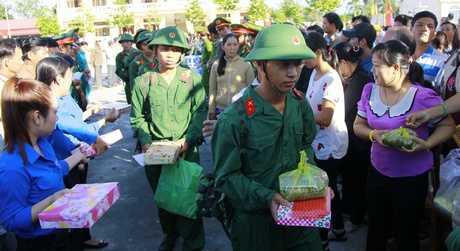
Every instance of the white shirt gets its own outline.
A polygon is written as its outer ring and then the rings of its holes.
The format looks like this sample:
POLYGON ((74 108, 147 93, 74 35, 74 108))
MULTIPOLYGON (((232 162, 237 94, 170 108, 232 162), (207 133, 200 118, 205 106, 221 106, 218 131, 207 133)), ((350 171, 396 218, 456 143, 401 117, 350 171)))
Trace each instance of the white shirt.
POLYGON ((308 88, 306 93, 306 97, 310 104, 314 115, 321 114, 323 99, 325 99, 335 104, 335 108, 330 125, 327 127, 317 125, 317 134, 315 139, 312 144, 314 149, 316 158, 322 160, 326 160, 331 157, 335 159, 340 159, 345 156, 348 146, 348 134, 345 122, 345 114, 344 93, 341 79, 335 70, 331 70, 319 79, 315 81, 316 70, 314 70, 311 76, 308 88))

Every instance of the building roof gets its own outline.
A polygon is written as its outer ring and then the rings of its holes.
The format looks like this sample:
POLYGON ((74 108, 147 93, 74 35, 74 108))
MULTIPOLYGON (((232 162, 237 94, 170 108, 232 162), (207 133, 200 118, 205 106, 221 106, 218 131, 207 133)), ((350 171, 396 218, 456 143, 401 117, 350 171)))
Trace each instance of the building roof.
MULTIPOLYGON (((33 19, 12 20, 8 20, 11 34, 12 37, 23 36, 34 35, 38 35, 40 34, 38 25, 37 27, 36 25, 37 19, 35 18, 31 18, 33 19)), ((8 36, 8 25, 6 20, 0 20, 0 34, 3 38, 7 38, 8 36)))

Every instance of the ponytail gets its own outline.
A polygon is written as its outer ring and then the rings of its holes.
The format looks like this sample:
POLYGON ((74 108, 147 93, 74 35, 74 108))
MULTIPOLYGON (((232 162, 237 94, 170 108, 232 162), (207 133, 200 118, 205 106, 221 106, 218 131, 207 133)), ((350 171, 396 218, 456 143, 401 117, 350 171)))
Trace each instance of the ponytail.
POLYGON ((221 76, 225 74, 226 61, 225 58, 225 53, 223 53, 219 59, 218 63, 217 72, 218 76, 221 76))

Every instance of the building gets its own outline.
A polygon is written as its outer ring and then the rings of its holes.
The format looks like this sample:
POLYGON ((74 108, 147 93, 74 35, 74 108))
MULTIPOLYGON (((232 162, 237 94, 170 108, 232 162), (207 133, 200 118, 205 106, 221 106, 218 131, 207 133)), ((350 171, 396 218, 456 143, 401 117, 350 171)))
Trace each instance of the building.
POLYGON ((8 38, 8 26, 10 31, 11 37, 20 37, 32 35, 40 35, 39 28, 36 24, 37 20, 38 19, 34 18, 33 19, 11 20, 0 20, 0 34, 1 38, 8 38))
POLYGON ((438 21, 440 21, 442 17, 447 17, 448 14, 451 13, 454 15, 452 22, 457 24, 460 18, 460 0, 434 0, 436 1, 428 0, 396 0, 396 5, 399 6, 401 14, 407 14, 412 16, 421 11, 427 10, 433 13, 438 17, 438 21))
MULTIPOLYGON (((120 32, 126 32, 134 33, 138 28, 157 29, 167 26, 176 26, 185 31, 193 32, 193 25, 185 20, 186 7, 189 1, 185 0, 127 0, 126 8, 128 12, 134 13, 134 22, 129 29, 122 31, 116 27, 108 27, 107 20, 116 7, 114 4, 115 0, 58 0, 57 11, 58 19, 62 28, 66 30, 80 14, 79 6, 83 6, 95 17, 94 22, 96 31, 94 35, 97 37, 115 37, 119 36, 120 32)), ((235 23, 241 23, 249 8, 250 0, 241 0, 238 6, 238 10, 228 13, 218 10, 218 6, 214 4, 211 0, 200 0, 199 3, 207 15, 204 23, 208 23, 218 16, 228 16, 231 21, 235 23)))

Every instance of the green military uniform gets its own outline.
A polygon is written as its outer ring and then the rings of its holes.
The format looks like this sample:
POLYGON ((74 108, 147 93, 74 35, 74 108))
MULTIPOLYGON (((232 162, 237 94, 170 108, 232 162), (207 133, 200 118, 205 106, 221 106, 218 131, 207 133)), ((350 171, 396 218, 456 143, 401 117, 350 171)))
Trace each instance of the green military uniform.
POLYGON ((206 93, 207 97, 209 94, 209 76, 210 74, 208 69, 207 66, 208 61, 213 57, 213 52, 215 57, 214 47, 214 43, 210 40, 206 39, 204 43, 203 49, 201 57, 202 65, 202 80, 206 93))
MULTIPOLYGON (((284 114, 280 113, 274 106, 266 101, 253 90, 254 86, 249 86, 241 98, 228 106, 220 116, 215 126, 211 144, 215 170, 215 187, 229 198, 234 207, 233 221, 231 227, 231 242, 234 250, 323 250, 317 228, 279 226, 271 216, 270 205, 275 195, 280 193, 278 178, 280 174, 296 169, 300 158, 300 151, 305 149, 310 163, 314 163, 314 153, 311 145, 316 136, 316 125, 311 107, 304 97, 299 93, 292 91, 277 95, 285 95, 285 103, 284 114)), ((257 47, 246 57, 247 61, 260 60, 280 60, 284 57, 288 60, 297 60, 305 58, 311 58, 315 56, 300 39, 302 35, 295 27, 289 28, 287 24, 279 27, 271 27, 257 43, 257 47), (286 47, 284 55, 278 47, 286 47), (285 37, 284 41, 278 37, 285 37)), ((270 88, 265 80, 258 88, 270 88)))
MULTIPOLYGON (((125 92, 128 104, 131 104, 131 92, 129 74, 129 64, 133 61, 135 57, 139 55, 141 53, 136 49, 134 48, 133 47, 129 53, 124 50, 117 55, 116 58, 116 68, 115 72, 125 83, 125 92)), ((119 41, 119 42, 128 41, 133 41, 133 39, 131 35, 127 34, 123 34, 119 41)))
POLYGON ((152 72, 157 65, 158 65, 158 62, 155 56, 152 62, 145 63, 139 66, 138 76, 140 76, 146 73, 151 72, 152 72))
POLYGON ((242 57, 243 58, 244 58, 250 53, 251 49, 251 48, 247 43, 242 49, 238 51, 238 56, 242 57))
MULTIPOLYGON (((150 72, 136 78, 133 90, 133 98, 130 119, 133 131, 142 145, 149 144, 153 141, 176 141, 184 138, 189 147, 186 155, 186 160, 199 163, 198 147, 202 140, 202 128, 208 112, 204 89, 202 85, 201 75, 177 65, 177 73, 169 85, 162 77, 157 66, 150 72)), ((201 250, 204 246, 205 242, 202 218, 198 214, 195 220, 173 214, 163 209, 158 208, 159 217, 163 232, 168 235, 173 235, 179 232, 184 241, 181 250, 201 250)), ((156 33, 153 43, 170 45, 184 48, 188 47, 184 35, 180 36, 179 29, 172 27, 166 27, 156 33), (170 44, 165 42, 164 36, 169 36, 173 31, 176 36, 175 40, 182 39, 182 45, 170 44)), ((146 176, 153 191, 155 194, 161 173, 162 165, 145 166, 146 176)))
POLYGON ((140 54, 130 63, 129 68, 129 75, 131 92, 132 92, 134 85, 134 81, 139 75, 140 77, 140 67, 145 64, 150 65, 152 62, 143 55, 145 54, 140 54))

